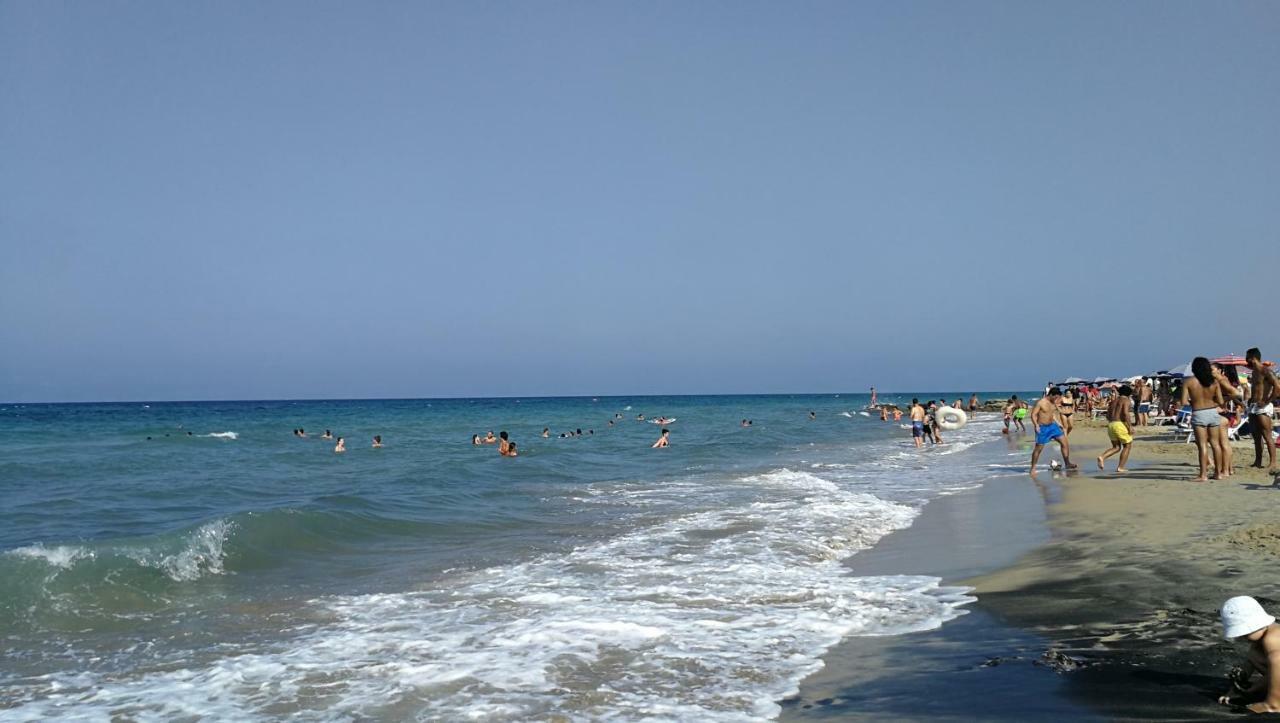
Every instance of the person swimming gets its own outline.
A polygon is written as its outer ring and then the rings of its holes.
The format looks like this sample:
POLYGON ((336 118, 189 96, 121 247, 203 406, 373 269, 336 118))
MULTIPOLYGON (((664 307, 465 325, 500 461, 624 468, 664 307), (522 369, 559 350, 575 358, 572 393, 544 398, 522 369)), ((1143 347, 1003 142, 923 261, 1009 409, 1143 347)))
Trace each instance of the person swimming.
POLYGON ((334 450, 335 453, 342 453, 346 451, 345 446, 344 437, 338 437, 334 450))
POLYGON ((482 444, 494 444, 498 442, 497 438, 495 437, 494 433, 491 429, 482 440, 482 444))
POLYGON ((549 428, 544 427, 542 431, 542 437, 545 438, 549 438, 550 435, 549 428))
POLYGON ((518 455, 517 445, 514 443, 509 443, 505 451, 500 451, 500 455, 508 457, 517 457, 518 455))
POLYGON ((478 446, 482 444, 481 437, 477 434, 473 434, 472 441, 472 446, 478 446))
POLYGON ((333 439, 333 436, 330 430, 326 429, 323 435, 322 434, 322 439, 333 439))
POLYGON ((383 447, 382 439, 380 435, 375 435, 373 438, 372 448, 379 448, 383 447))
POLYGON ((664 427, 661 431, 661 436, 650 448, 665 448, 669 446, 669 430, 664 427))
POLYGON ((498 446, 498 450, 501 455, 506 456, 510 444, 508 434, 505 430, 500 432, 499 436, 500 440, 498 446))

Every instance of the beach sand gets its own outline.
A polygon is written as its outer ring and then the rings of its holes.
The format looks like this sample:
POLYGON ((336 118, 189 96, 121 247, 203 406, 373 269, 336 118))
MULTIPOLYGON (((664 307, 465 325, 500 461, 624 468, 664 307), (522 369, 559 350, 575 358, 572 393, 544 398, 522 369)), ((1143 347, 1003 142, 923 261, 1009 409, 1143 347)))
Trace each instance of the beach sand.
MULTIPOLYGON (((1253 460, 1252 442, 1234 445, 1237 474, 1226 481, 1195 483, 1196 449, 1164 428, 1139 429, 1128 475, 1099 472, 1093 459, 1109 445, 1102 422, 1080 422, 1070 437, 1080 472, 1071 474, 1041 472, 1038 484, 1025 476, 1019 483, 1040 493, 1050 538, 1009 564, 963 579, 944 574, 947 583, 973 586, 971 613, 934 631, 874 641, 851 639, 827 656, 828 668, 806 681, 795 703, 784 708, 787 718, 838 717, 949 718, 1035 718, 1200 720, 1234 716, 1214 700, 1227 689, 1226 673, 1242 659, 1242 646, 1221 639, 1217 609, 1226 598, 1240 594, 1254 595, 1273 613, 1280 612, 1280 491, 1263 471, 1247 467, 1253 460), (885 670, 913 682, 886 704, 885 670), (844 705, 817 705, 823 699, 844 705)), ((1008 549, 1007 528, 1036 519, 1020 505, 992 524, 991 549, 1008 549)), ((1008 506, 1006 494, 995 503, 1008 506)))

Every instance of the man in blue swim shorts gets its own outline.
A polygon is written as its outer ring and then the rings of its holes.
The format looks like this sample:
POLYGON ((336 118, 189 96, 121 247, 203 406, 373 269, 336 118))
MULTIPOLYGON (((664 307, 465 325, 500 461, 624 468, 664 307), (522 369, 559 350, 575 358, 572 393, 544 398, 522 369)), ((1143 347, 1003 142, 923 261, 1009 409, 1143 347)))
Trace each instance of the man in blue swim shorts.
POLYGON ((1045 445, 1054 440, 1059 444, 1063 458, 1064 466, 1068 469, 1078 468, 1069 459, 1069 444, 1066 435, 1057 420, 1058 406, 1062 395, 1060 389, 1053 387, 1045 398, 1040 399, 1035 405, 1031 414, 1033 425, 1036 435, 1036 441, 1031 460, 1031 476, 1035 476, 1037 463, 1045 445))
POLYGON ((925 433, 924 423, 925 417, 925 411, 924 407, 920 405, 918 398, 913 398, 910 410, 910 417, 912 425, 912 434, 915 446, 918 448, 922 446, 925 433))

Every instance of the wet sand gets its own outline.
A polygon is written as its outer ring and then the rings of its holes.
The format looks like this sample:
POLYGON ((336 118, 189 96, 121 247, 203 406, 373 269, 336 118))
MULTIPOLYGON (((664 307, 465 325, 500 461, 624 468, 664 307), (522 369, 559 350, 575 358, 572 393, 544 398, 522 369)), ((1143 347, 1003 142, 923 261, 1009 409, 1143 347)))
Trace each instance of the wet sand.
MULTIPOLYGON (((1217 608, 1230 595, 1253 594, 1274 614, 1280 609, 1280 490, 1263 471, 1246 467, 1254 460, 1251 442, 1234 444, 1237 475, 1222 481, 1196 484, 1196 448, 1164 428, 1140 429, 1126 476, 1114 474, 1116 458, 1108 460, 1109 472, 1099 472, 1093 459, 1108 446, 1103 423, 1081 422, 1069 437, 1081 471, 996 480, 972 498, 988 509, 968 512, 964 524, 945 525, 937 516, 963 500, 945 499, 930 504, 914 526, 850 561, 857 575, 895 568, 938 574, 948 583, 973 586, 971 613, 930 632, 876 639, 852 638, 826 656, 827 668, 806 680, 798 696, 784 704, 783 718, 1006 719, 1204 720, 1238 716, 1214 700, 1227 689, 1226 674, 1241 658, 1242 648, 1221 639, 1217 608), (1048 538, 1039 540, 1029 530, 1038 525, 1048 538)), ((1026 446, 1020 438, 1008 440, 1012 449, 1026 446)))

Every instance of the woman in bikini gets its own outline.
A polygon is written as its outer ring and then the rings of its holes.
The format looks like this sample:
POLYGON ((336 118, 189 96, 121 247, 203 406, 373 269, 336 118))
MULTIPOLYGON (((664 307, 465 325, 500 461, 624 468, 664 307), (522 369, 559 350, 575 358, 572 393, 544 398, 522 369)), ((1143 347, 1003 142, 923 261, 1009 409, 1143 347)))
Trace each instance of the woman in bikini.
POLYGON ((1229 477, 1232 473, 1232 462, 1233 456, 1229 438, 1229 431, 1237 426, 1245 397, 1241 387, 1237 369, 1233 366, 1215 365, 1214 376, 1221 391, 1224 403, 1219 412, 1226 423, 1217 428, 1218 439, 1223 451, 1224 463, 1222 477, 1229 477))
POLYGON ((1064 434, 1069 436, 1073 428, 1072 417, 1075 411, 1076 400, 1072 390, 1069 386, 1063 394, 1058 406, 1059 412, 1059 416, 1061 417, 1064 434))

